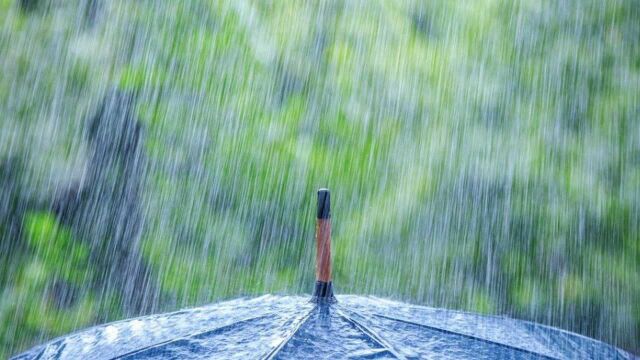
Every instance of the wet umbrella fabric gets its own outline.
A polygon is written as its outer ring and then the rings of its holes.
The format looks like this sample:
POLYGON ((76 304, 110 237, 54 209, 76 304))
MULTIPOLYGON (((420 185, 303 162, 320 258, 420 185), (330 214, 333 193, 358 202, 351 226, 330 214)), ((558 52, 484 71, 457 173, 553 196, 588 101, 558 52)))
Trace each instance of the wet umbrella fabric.
POLYGON ((256 358, 263 359, 288 358, 296 359, 339 358, 427 358, 476 359, 480 358, 503 359, 557 359, 590 358, 625 359, 632 357, 627 353, 604 343, 562 330, 514 319, 417 306, 373 297, 339 296, 337 303, 329 305, 311 303, 308 297, 290 297, 266 295, 258 298, 233 300, 212 305, 165 314, 147 316, 98 326, 60 338, 15 357, 21 359, 164 359, 256 358))

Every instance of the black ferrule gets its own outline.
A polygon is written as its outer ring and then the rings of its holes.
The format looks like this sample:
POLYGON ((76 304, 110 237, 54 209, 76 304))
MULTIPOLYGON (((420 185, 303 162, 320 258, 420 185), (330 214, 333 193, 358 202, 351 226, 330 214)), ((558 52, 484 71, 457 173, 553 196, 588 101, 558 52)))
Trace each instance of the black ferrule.
POLYGON ((328 219, 331 217, 330 210, 330 190, 322 188, 318 190, 317 216, 318 219, 328 219))
POLYGON ((316 299, 322 300, 333 299, 334 297, 332 285, 332 282, 330 282, 316 281, 315 286, 313 297, 316 299))

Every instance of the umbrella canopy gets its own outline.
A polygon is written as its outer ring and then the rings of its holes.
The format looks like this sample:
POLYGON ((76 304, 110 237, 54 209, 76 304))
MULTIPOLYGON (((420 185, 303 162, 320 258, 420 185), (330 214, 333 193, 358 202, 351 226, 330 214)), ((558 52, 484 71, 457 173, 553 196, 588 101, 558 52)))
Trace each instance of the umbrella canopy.
POLYGON ((318 196, 316 235, 316 281, 313 297, 264 296, 252 299, 239 299, 208 306, 166 314, 154 315, 98 326, 58 339, 20 355, 14 359, 228 359, 265 359, 288 358, 294 359, 341 358, 411 359, 415 358, 488 359, 559 359, 590 358, 627 359, 630 355, 609 345, 572 333, 528 322, 505 318, 411 305, 372 297, 340 296, 337 302, 333 293, 331 261, 331 229, 330 194, 327 189, 319 189, 318 196))
POLYGON ((427 358, 475 359, 479 358, 558 359, 591 358, 624 359, 631 358, 629 354, 604 343, 562 330, 514 319, 418 306, 372 297, 350 296, 338 296, 338 301, 332 304, 310 302, 308 297, 266 296, 250 299, 239 299, 172 313, 148 316, 94 327, 50 342, 19 355, 14 359, 156 359, 177 358, 181 359, 240 358, 274 359, 359 358, 394 359, 427 358))

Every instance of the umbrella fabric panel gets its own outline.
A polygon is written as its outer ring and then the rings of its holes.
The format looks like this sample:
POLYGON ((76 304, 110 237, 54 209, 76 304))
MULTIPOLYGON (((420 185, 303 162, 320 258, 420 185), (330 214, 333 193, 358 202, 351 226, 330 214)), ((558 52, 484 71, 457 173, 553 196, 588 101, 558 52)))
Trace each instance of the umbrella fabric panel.
POLYGON ((362 324, 373 332, 387 340, 398 353, 407 358, 418 358, 422 355, 428 354, 434 358, 459 359, 553 359, 553 357, 531 352, 527 350, 489 341, 479 338, 428 327, 418 323, 400 321, 390 318, 379 317, 375 319, 363 319, 362 324))
POLYGON ((395 322, 413 323, 442 332, 464 335, 511 347, 554 358, 564 359, 587 358, 626 359, 631 356, 623 351, 607 344, 584 336, 547 326, 500 316, 490 316, 458 311, 414 305, 373 297, 348 296, 341 296, 339 305, 367 319, 377 319, 372 322, 377 323, 386 318, 395 322))
POLYGON ((366 318, 372 318, 382 322, 386 318, 420 324, 425 328, 439 329, 452 333, 474 337, 544 355, 553 356, 554 351, 543 343, 530 331, 521 325, 520 321, 502 317, 484 316, 471 313, 413 305, 382 299, 370 297, 361 299, 347 296, 342 298, 341 305, 366 318))
POLYGON ((218 355, 233 354, 238 358, 251 358, 258 354, 267 353, 273 345, 286 336, 286 330, 291 327, 291 317, 271 314, 241 321, 201 333, 156 345, 125 355, 120 359, 209 359, 218 355))
POLYGON ((268 329, 247 325, 242 328, 251 333, 256 343, 262 344, 279 343, 289 336, 290 321, 306 314, 313 308, 307 297, 282 297, 268 295, 251 299, 238 299, 172 313, 153 315, 101 325, 59 338, 15 357, 17 359, 113 359, 148 348, 177 340, 184 339, 219 328, 267 316, 271 320, 260 324, 268 324, 268 329))

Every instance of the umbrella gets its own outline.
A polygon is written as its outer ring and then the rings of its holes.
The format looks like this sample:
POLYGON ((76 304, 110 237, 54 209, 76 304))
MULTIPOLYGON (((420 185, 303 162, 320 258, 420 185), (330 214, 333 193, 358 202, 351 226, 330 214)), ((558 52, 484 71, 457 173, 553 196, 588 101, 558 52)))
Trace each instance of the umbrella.
POLYGON ((141 317, 98 326, 56 339, 15 357, 15 359, 160 359, 171 358, 184 359, 237 358, 278 359, 354 358, 399 359, 431 358, 472 359, 482 358, 501 359, 562 359, 587 358, 630 359, 631 355, 610 345, 570 332, 546 326, 499 316, 490 316, 414 305, 373 297, 346 295, 334 296, 331 278, 331 252, 330 199, 329 190, 321 189, 318 194, 316 281, 313 297, 267 295, 250 299, 243 298, 175 312, 141 317))

